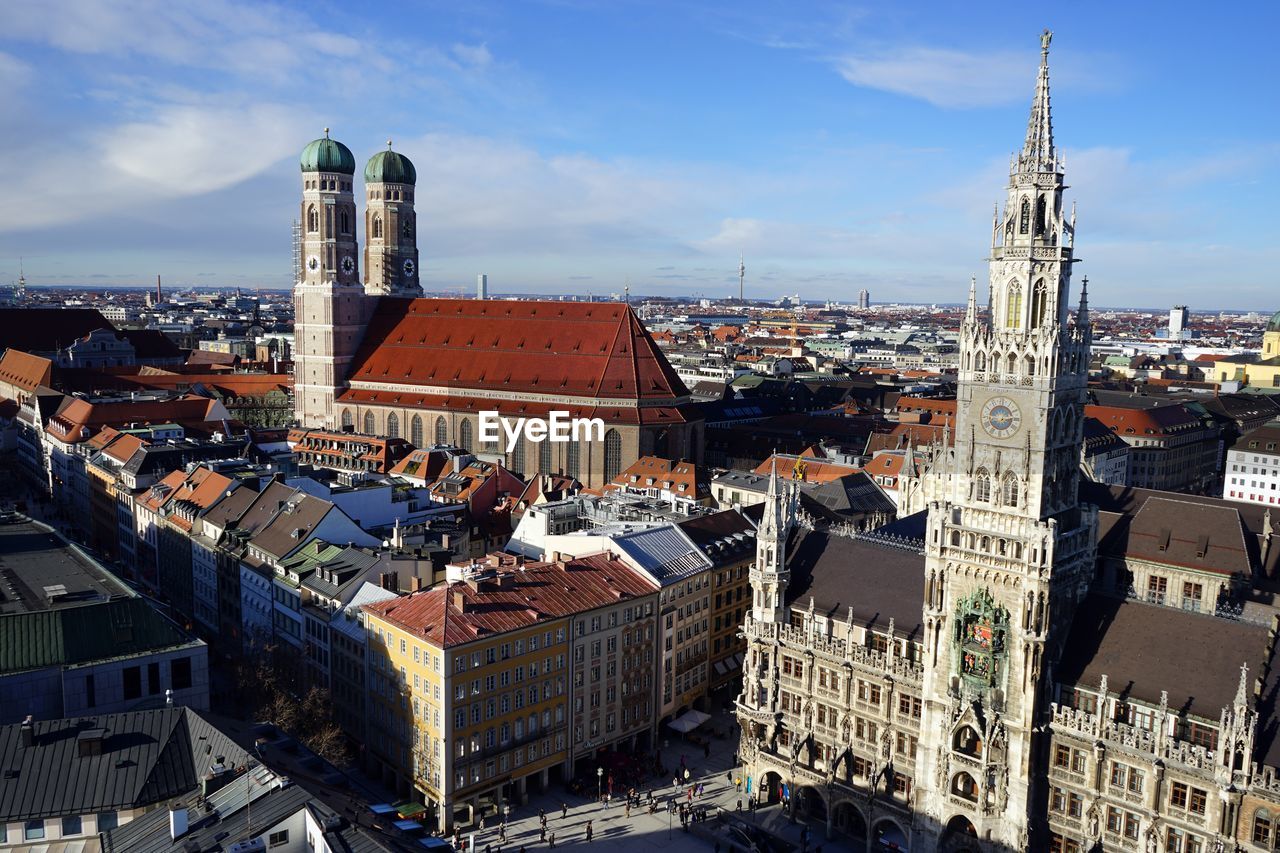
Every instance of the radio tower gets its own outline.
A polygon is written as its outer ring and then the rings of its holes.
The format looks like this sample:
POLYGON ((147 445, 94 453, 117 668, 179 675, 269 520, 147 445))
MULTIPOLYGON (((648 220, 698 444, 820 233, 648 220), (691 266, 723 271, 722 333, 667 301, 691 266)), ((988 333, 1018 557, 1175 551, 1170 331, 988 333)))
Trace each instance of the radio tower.
POLYGON ((744 303, 744 290, 745 268, 743 257, 740 252, 740 263, 738 268, 739 286, 739 302, 740 304, 744 303))
POLYGON ((25 301, 25 290, 26 284, 22 259, 20 257, 20 274, 15 287, 14 292, 16 302, 21 303, 25 301))

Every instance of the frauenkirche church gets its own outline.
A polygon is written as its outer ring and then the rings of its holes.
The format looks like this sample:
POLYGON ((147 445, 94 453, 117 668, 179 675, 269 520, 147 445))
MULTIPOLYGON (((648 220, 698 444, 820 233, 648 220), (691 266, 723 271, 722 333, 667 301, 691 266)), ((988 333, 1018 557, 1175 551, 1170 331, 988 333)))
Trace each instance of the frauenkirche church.
POLYGON ((527 477, 537 473, 565 473, 597 489, 644 455, 698 460, 702 423, 689 403, 689 392, 629 306, 621 303, 439 299, 422 298, 414 205, 417 172, 407 157, 389 149, 375 154, 365 167, 364 278, 356 236, 355 161, 350 149, 327 135, 308 144, 301 155, 302 277, 295 287, 295 409, 301 426, 404 438, 419 447, 448 443, 488 456, 501 456, 506 467, 527 477), (520 440, 514 448, 481 444, 479 412, 496 410, 504 419, 547 418, 551 411, 568 412, 570 417, 602 419, 608 427, 602 439, 562 442, 520 440))
POLYGON ((861 849, 1011 851, 1126 850, 1175 853, 1275 849, 1280 818, 1280 749, 1275 712, 1276 564, 1269 512, 1208 498, 1084 484, 1078 474, 1091 332, 1085 287, 1073 314, 1069 307, 1076 216, 1063 210, 1064 170, 1052 134, 1046 30, 1025 142, 1012 163, 1005 209, 993 221, 988 304, 980 311, 972 284, 963 326, 954 446, 937 448, 925 484, 929 509, 875 533, 840 535, 798 524, 796 484, 772 477, 758 537, 739 716, 743 773, 755 801, 777 801, 861 849))

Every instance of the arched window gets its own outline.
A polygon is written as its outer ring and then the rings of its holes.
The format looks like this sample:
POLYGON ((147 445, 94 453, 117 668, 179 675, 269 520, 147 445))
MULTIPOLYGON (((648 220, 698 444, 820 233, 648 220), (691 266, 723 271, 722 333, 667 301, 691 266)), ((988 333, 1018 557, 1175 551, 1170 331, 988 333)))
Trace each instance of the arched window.
POLYGON ((621 470, 621 438, 616 429, 610 429, 605 433, 604 442, 604 482, 612 482, 614 478, 618 476, 621 470))
POLYGON ((1006 314, 1006 328, 1016 329, 1021 327, 1022 315, 1022 294, 1020 285, 1014 281, 1007 289, 1006 302, 1007 307, 1006 314))
POLYGON ((333 208, 326 205, 325 212, 326 225, 325 230, 327 235, 332 235, 334 231, 333 208))
POLYGON ((951 789, 952 793, 967 800, 976 801, 978 793, 978 787, 973 777, 965 772, 961 772, 953 779, 951 789))
POLYGON ((363 430, 366 435, 374 435, 376 428, 374 414, 371 412, 366 412, 363 421, 363 430))
POLYGON ((423 444, 424 430, 422 418, 416 414, 411 418, 410 437, 410 442, 416 447, 421 448, 423 444))
POLYGON ((1007 357, 1006 372, 1011 375, 1016 373, 1018 361, 1016 354, 1012 352, 1010 352, 1007 357))
POLYGON ((318 232, 319 228, 317 211, 315 205, 308 206, 307 217, 308 231, 313 233, 318 232))
POLYGON ((470 452, 473 447, 473 429, 470 420, 464 419, 460 425, 459 430, 459 446, 464 450, 470 452))
POLYGON ((517 438, 515 445, 510 454, 510 469, 515 472, 523 475, 525 470, 526 461, 525 456, 525 441, 521 438, 517 438))
POLYGON ((383 237, 383 223, 380 215, 376 215, 373 217, 372 228, 372 237, 375 239, 379 239, 383 237))
POLYGON ((1045 196, 1041 195, 1038 199, 1036 210, 1035 235, 1040 236, 1045 232, 1046 224, 1046 203, 1045 196))
POLYGON ((1047 292, 1047 285, 1042 278, 1034 286, 1033 291, 1031 315, 1031 327, 1036 328, 1049 322, 1047 292))
POLYGON ((1002 485, 1002 502, 1005 506, 1012 507, 1018 507, 1019 485, 1020 485, 1018 476, 1012 472, 1008 472, 1004 477, 1002 485))
POLYGON ((539 472, 549 474, 554 472, 552 460, 552 448, 550 442, 544 440, 539 445, 539 472))
POLYGON ((566 444, 566 461, 565 472, 568 476, 579 479, 580 447, 580 443, 576 440, 572 440, 566 444))
POLYGON ((352 414, 349 409, 343 409, 341 414, 340 421, 341 427, 343 431, 351 431, 354 427, 354 422, 352 414))
POLYGON ((1023 358, 1024 375, 1028 377, 1034 377, 1036 372, 1035 361, 1034 357, 1029 354, 1023 358))
POLYGON ((981 758, 983 749, 981 737, 973 727, 965 725, 958 730, 953 738, 953 749, 965 755, 975 758, 981 758))
POLYGON ((346 210, 342 210, 339 215, 340 231, 343 234, 350 234, 350 226, 349 215, 346 210))
POLYGON ((437 445, 443 445, 447 443, 447 424, 444 416, 438 416, 435 422, 434 429, 434 443, 437 445))
POLYGON ((404 238, 409 239, 413 237, 414 229, 413 214, 409 214, 404 218, 402 229, 404 238))
POLYGON ((988 503, 991 499, 991 479, 989 474, 985 468, 979 468, 975 475, 975 500, 988 503))
POLYGON ((978 351, 974 356, 974 370, 981 372, 986 370, 986 354, 982 351, 978 351))
POLYGON ((399 417, 393 412, 388 414, 386 422, 386 436, 389 438, 400 438, 399 427, 399 417))
POLYGON ((1271 845, 1275 827, 1275 821, 1268 809, 1260 808, 1254 812, 1253 822, 1252 839, 1254 843, 1269 849, 1271 845))
POLYGON ((1029 230, 1031 210, 1029 200, 1023 198, 1020 209, 1019 234, 1027 234, 1029 230))

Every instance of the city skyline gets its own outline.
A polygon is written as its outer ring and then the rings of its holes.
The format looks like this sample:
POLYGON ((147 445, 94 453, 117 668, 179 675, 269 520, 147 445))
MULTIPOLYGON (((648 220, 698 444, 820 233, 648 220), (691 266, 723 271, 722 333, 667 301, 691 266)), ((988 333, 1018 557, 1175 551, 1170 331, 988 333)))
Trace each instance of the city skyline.
POLYGON ((632 296, 737 296, 739 251, 745 255, 748 299, 799 291, 805 299, 853 301, 865 286, 890 303, 952 302, 984 261, 972 248, 989 235, 991 211, 1008 171, 1008 145, 1025 127, 1036 33, 1053 28, 1055 118, 1071 127, 1067 158, 1095 305, 1215 304, 1244 310, 1270 307, 1275 256, 1263 211, 1276 184, 1274 115, 1261 109, 1272 64, 1261 28, 1217 18, 1201 21, 1090 6, 1055 21, 1021 13, 958 18, 942 8, 890 12, 819 6, 804 20, 777 17, 764 8, 598 6, 592 3, 381 9, 358 16, 228 2, 186 10, 137 3, 102 9, 69 2, 51 15, 19 10, 0 45, 7 146, 24 164, 14 194, 25 201, 0 214, 0 282, 16 277, 22 255, 29 284, 144 285, 159 271, 171 284, 288 287, 298 150, 328 125, 362 162, 391 139, 418 167, 422 284, 427 291, 472 287, 477 273, 489 273, 493 292, 611 293, 630 280, 632 296), (1194 45, 1204 52, 1195 64, 1170 47, 1194 45))

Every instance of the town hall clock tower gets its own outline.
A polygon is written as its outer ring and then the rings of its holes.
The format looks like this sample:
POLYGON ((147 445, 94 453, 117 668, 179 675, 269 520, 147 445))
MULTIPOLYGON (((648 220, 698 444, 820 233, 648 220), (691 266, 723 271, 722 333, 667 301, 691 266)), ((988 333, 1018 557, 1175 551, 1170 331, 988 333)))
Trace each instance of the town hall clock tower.
POLYGON ((926 537, 924 703, 918 761, 918 829, 927 841, 920 849, 1026 850, 1035 848, 1037 807, 1045 801, 1032 769, 1045 766, 1036 730, 1049 700, 1045 686, 1076 605, 1087 589, 1096 547, 1096 511, 1080 505, 1077 493, 1090 330, 1085 292, 1074 320, 1067 309, 1076 223, 1063 212, 1064 170, 1054 144, 1050 110, 1048 62, 1050 32, 1041 36, 1041 62, 1024 145, 1013 159, 1005 208, 993 221, 988 312, 980 313, 973 284, 961 332, 955 442, 936 469, 926 537))

